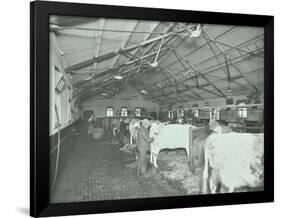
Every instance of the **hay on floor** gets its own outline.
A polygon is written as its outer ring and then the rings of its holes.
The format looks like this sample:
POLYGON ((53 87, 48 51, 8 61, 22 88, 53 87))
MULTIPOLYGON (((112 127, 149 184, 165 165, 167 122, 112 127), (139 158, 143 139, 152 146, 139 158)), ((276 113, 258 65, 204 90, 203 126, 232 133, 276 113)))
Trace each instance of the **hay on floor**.
POLYGON ((120 151, 128 153, 132 153, 136 150, 135 149, 134 145, 130 144, 131 143, 127 143, 117 151, 120 151))
POLYGON ((186 154, 186 152, 182 149, 183 150, 178 150, 165 152, 165 151, 160 153, 159 156, 159 165, 163 167, 160 171, 161 175, 165 178, 166 178, 172 182, 175 181, 178 185, 179 183, 181 187, 185 192, 185 194, 191 194, 189 195, 200 194, 201 192, 202 169, 198 168, 196 169, 194 174, 192 174, 189 170, 188 166, 188 162, 186 154))

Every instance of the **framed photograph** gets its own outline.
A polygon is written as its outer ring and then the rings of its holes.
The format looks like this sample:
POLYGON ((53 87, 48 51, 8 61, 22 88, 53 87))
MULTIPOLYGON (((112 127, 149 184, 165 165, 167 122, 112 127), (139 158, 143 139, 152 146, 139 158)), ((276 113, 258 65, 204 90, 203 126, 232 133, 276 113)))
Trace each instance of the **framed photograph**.
POLYGON ((273 87, 274 67, 273 16, 145 8, 57 2, 37 1, 30 3, 30 44, 31 94, 30 196, 30 215, 35 217, 177 208, 267 202, 274 201, 273 130, 274 126, 273 87))

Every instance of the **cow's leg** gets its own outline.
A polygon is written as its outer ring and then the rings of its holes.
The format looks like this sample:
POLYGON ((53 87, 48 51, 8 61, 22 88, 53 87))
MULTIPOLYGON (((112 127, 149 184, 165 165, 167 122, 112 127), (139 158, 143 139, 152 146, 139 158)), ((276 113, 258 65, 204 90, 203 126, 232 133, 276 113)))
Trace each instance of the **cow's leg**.
POLYGON ((233 193, 235 191, 235 187, 231 186, 229 187, 227 188, 229 188, 228 192, 231 193, 233 193))
POLYGON ((184 149, 186 150, 187 160, 190 173, 191 171, 194 175, 194 166, 192 164, 191 159, 189 153, 189 148, 187 147, 184 149))
POLYGON ((212 179, 210 179, 209 183, 210 189, 210 193, 214 194, 215 192, 216 194, 217 186, 216 181, 212 179))
POLYGON ((133 144, 135 157, 137 162, 137 160, 138 160, 140 155, 139 152, 138 152, 135 144, 133 144))
POLYGON ((133 135, 130 131, 129 135, 130 133, 130 144, 133 145, 133 135))
POLYGON ((153 161, 154 167, 157 168, 158 168, 157 161, 157 157, 159 153, 159 152, 156 151, 154 154, 153 161))
POLYGON ((204 194, 208 194, 208 171, 207 173, 208 169, 206 170, 204 167, 202 179, 203 183, 202 192, 204 194))
POLYGON ((204 161, 205 161, 204 166, 204 168, 202 176, 203 185, 202 190, 203 194, 208 194, 208 187, 209 171, 209 162, 206 148, 205 150, 204 161))
MULTIPOLYGON (((141 172, 141 159, 139 156, 137 159, 137 176, 140 176, 141 172)), ((141 154, 137 151, 136 152, 137 157, 139 155, 137 154, 141 154)))
POLYGON ((210 191, 212 194, 219 192, 218 187, 218 186, 221 182, 220 180, 219 171, 217 170, 212 169, 211 174, 209 179, 209 183, 210 191))

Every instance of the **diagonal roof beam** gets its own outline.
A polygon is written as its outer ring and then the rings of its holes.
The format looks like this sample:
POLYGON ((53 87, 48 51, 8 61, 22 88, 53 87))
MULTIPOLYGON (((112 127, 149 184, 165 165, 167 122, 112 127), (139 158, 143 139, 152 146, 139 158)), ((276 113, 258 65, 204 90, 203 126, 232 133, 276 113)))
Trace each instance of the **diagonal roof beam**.
MULTIPOLYGON (((138 26, 140 22, 141 21, 137 21, 131 33, 130 34, 122 47, 127 47, 129 43, 129 42, 131 39, 138 26)), ((118 54, 113 61, 113 65, 111 66, 116 67, 117 64, 120 58, 121 54, 118 54)))
MULTIPOLYGON (((173 37, 171 37, 163 43, 162 48, 163 50, 159 51, 162 52, 164 49, 168 49, 168 51, 167 52, 162 54, 163 55, 159 54, 160 58, 159 56, 158 61, 160 63, 162 59, 166 57, 171 51, 169 48, 169 46, 165 46, 165 48, 163 48, 164 45, 168 43, 172 38, 173 40, 173 37)), ((176 37, 172 43, 174 43, 180 39, 181 37, 179 36, 177 37, 176 37)), ((169 79, 166 74, 164 74, 167 79, 169 79)), ((150 51, 153 47, 154 48, 155 45, 149 49, 150 51)), ((182 41, 177 45, 179 45, 184 41, 182 41)), ((149 59, 146 60, 149 61, 150 57, 149 59)), ((148 71, 151 72, 151 71, 152 70, 148 71)), ((145 72, 148 70, 144 71, 145 72)))
MULTIPOLYGON (((160 67, 161 65, 163 69, 169 74, 175 78, 175 82, 177 86, 177 83, 183 84, 186 88, 185 91, 189 90, 192 91, 192 89, 186 84, 181 81, 178 81, 178 78, 171 72, 162 64, 160 62, 160 67)), ((194 97, 192 97, 198 99, 202 99, 200 95, 199 97, 197 93, 195 94, 197 97, 198 98, 194 97)), ((179 93, 178 91, 177 93, 179 93)), ((181 91, 180 92, 181 94, 181 91)))
MULTIPOLYGON (((149 39, 150 39, 150 37, 154 34, 152 34, 161 24, 160 20, 157 25, 155 27, 151 32, 151 33, 146 36, 143 41, 145 41, 149 39)), ((135 52, 135 54, 139 54, 138 53, 140 49, 141 48, 137 48, 135 52)))
MULTIPOLYGON (((111 74, 124 67, 126 68, 134 64, 135 64, 141 60, 145 59, 156 54, 158 52, 152 52, 151 54, 145 55, 141 57, 139 57, 131 61, 126 63, 127 64, 123 64, 118 67, 114 68, 110 68, 104 71, 92 76, 92 79, 95 79, 100 78, 109 74, 111 74)), ((86 81, 81 81, 76 84, 83 84, 91 81, 90 79, 86 81)), ((166 47, 164 48, 162 48, 161 52, 163 52, 167 50, 168 48, 166 47)), ((118 51, 121 53, 126 53, 122 50, 118 51)))
POLYGON ((92 64, 97 62, 101 62, 114 57, 118 55, 120 52, 121 51, 130 51, 135 49, 141 47, 159 40, 162 40, 162 38, 168 38, 172 36, 177 33, 169 33, 156 37, 153 38, 140 43, 141 44, 134 45, 121 49, 120 49, 117 51, 107 53, 103 55, 92 58, 81 62, 73 65, 67 68, 66 69, 67 72, 80 69, 88 66, 92 64))
MULTIPOLYGON (((182 66, 184 69, 185 70, 187 71, 188 70, 184 64, 183 65, 182 60, 174 50, 172 50, 174 54, 179 61, 179 62, 182 66)), ((192 89, 190 89, 191 92, 201 99, 203 98, 196 92, 192 89)), ((197 83, 198 88, 199 86, 198 81, 196 77, 195 80, 197 83)), ((188 85, 184 83, 185 86, 188 87, 188 85)))
POLYGON ((226 95, 211 82, 205 75, 191 64, 183 55, 176 50, 174 50, 180 57, 182 59, 189 65, 196 74, 198 74, 206 80, 212 87, 216 89, 221 96, 222 97, 226 98, 226 95))
MULTIPOLYGON (((220 66, 220 69, 224 72, 225 72, 226 75, 228 79, 227 78, 228 85, 229 87, 229 83, 232 82, 230 75, 230 73, 228 65, 223 66, 225 65, 220 61, 219 56, 219 55, 223 55, 226 62, 224 63, 227 63, 227 60, 225 56, 226 55, 226 51, 225 53, 220 52, 220 54, 218 54, 216 53, 214 48, 213 47, 210 42, 213 42, 203 34, 204 37, 210 49, 218 63, 218 66, 220 66)), ((241 86, 245 87, 246 89, 250 89, 251 91, 251 88, 249 86, 241 84, 237 82, 235 83, 237 83, 241 86)), ((241 55, 240 53, 241 57, 243 54, 241 55)), ((232 50, 231 48, 230 50, 232 50)), ((229 52, 228 50, 227 52, 229 52)))
MULTIPOLYGON (((258 57, 263 59, 264 57, 261 55, 255 53, 251 51, 246 51, 242 49, 237 47, 238 46, 232 46, 225 43, 219 42, 218 40, 212 39, 214 40, 210 39, 208 40, 211 41, 211 42, 219 44, 232 49, 242 53, 249 54, 247 55, 258 57)), ((258 49, 260 49, 259 47, 258 49)))
MULTIPOLYGON (((205 74, 206 75, 212 73, 213 73, 221 68, 222 66, 218 64, 212 66, 201 70, 201 72, 205 74)), ((245 61, 250 59, 254 57, 253 56, 249 56, 246 54, 241 55, 243 56, 239 56, 231 59, 233 61, 237 61, 235 62, 236 64, 243 63, 245 61), (247 56, 249 57, 246 57, 247 56)), ((194 67, 199 66, 202 64, 206 62, 206 60, 203 61, 198 63, 194 65, 194 67)), ((213 58, 208 58, 208 60, 212 60, 216 57, 211 57, 213 58)), ((187 80, 192 79, 194 78, 187 78, 189 79, 184 79, 184 81, 187 80)), ((161 83, 164 80, 160 80, 161 83)), ((240 73, 240 77, 243 78, 241 75, 240 73)), ((182 72, 184 71, 180 71, 178 72, 182 72)), ((168 66, 169 68, 169 65, 168 66)))
MULTIPOLYGON (((233 27, 232 27, 226 31, 215 37, 217 38, 214 39, 218 39, 226 35, 227 34, 228 34, 235 31, 238 27, 239 26, 235 26, 233 27)), ((208 44, 206 43, 203 44, 190 52, 184 55, 185 58, 187 58, 195 52, 196 52, 208 44)), ((172 62, 166 67, 169 67, 175 64, 176 62, 177 64, 177 60, 176 60, 172 62)), ((176 47, 173 48, 177 49, 177 45, 176 47)))
MULTIPOLYGON (((164 41, 162 46, 164 46, 172 40, 175 40, 171 43, 174 43, 180 39, 182 38, 180 34, 181 33, 183 33, 187 30, 183 29, 181 30, 177 32, 180 35, 175 34, 175 35, 169 38, 165 41, 165 43, 164 41)), ((152 51, 158 44, 158 42, 157 42, 153 44, 151 44, 150 48, 149 48, 145 51, 145 55, 146 54, 152 51)), ((173 28, 179 24, 177 23, 173 23, 173 24, 169 26, 166 32, 167 33, 169 33, 169 31, 173 31, 173 28)), ((161 61, 161 57, 158 61, 159 62, 161 61)), ((163 55, 166 56, 166 55, 167 54, 163 55)))
POLYGON ((226 59, 230 62, 233 66, 244 78, 252 88, 256 91, 258 90, 256 86, 250 82, 250 81, 246 75, 242 72, 236 63, 232 61, 230 57, 226 54, 225 53, 224 49, 222 49, 220 45, 215 41, 214 40, 212 36, 203 28, 202 30, 205 34, 208 39, 213 40, 214 43, 219 50, 224 54, 225 54, 226 59))
MULTIPOLYGON (((99 33, 99 38, 98 43, 96 48, 96 52, 95 55, 92 56, 94 57, 97 56, 95 57, 99 56, 100 52, 101 45, 102 41, 103 35, 104 32, 102 31, 100 32, 99 33)), ((101 29, 104 29, 106 20, 104 19, 106 18, 102 18, 101 23, 101 29)), ((95 62, 93 66, 93 73, 95 73, 97 66, 97 62, 95 62)))

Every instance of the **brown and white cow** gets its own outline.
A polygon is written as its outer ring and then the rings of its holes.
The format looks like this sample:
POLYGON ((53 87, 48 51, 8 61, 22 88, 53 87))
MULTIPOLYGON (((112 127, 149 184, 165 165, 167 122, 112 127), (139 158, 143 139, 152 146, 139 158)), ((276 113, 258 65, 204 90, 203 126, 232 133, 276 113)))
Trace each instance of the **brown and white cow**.
POLYGON ((150 133, 150 138, 154 137, 154 141, 151 144, 151 149, 150 162, 153 163, 154 167, 158 168, 157 161, 157 157, 160 151, 164 149, 171 149, 184 148, 186 151, 189 160, 189 156, 190 134, 190 128, 195 128, 194 126, 187 124, 181 125, 183 124, 170 124, 166 125, 163 123, 158 123, 156 122, 151 124, 150 133))
POLYGON ((206 139, 204 147, 205 151, 204 156, 203 185, 202 193, 212 193, 221 192, 218 187, 224 187, 224 191, 233 192, 242 187, 249 187, 254 188, 263 187, 264 165, 263 167, 264 149, 264 134, 237 133, 233 132, 232 133, 218 134, 212 134, 206 139))

